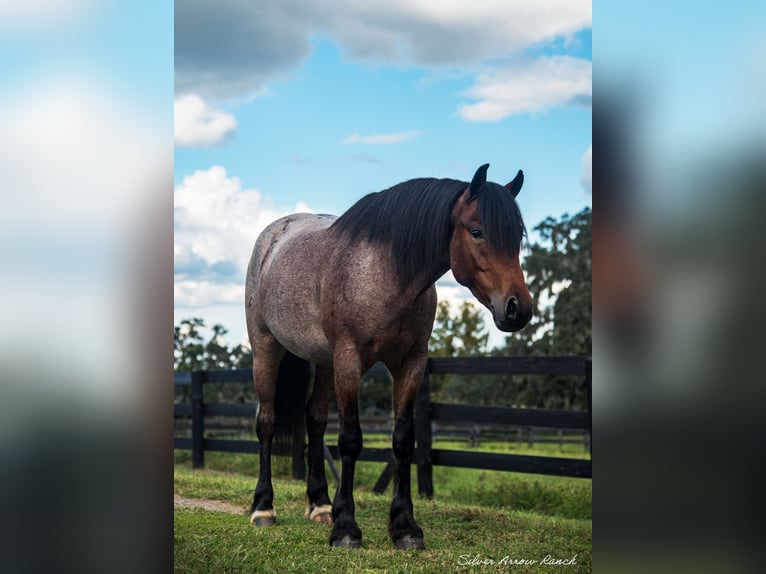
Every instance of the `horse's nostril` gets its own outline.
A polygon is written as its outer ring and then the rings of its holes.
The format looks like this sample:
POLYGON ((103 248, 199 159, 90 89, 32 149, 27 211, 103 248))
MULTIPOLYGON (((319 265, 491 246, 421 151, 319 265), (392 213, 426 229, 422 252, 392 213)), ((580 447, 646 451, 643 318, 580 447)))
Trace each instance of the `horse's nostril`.
POLYGON ((518 302, 515 297, 511 297, 508 301, 506 308, 506 316, 511 319, 515 319, 519 311, 518 302))

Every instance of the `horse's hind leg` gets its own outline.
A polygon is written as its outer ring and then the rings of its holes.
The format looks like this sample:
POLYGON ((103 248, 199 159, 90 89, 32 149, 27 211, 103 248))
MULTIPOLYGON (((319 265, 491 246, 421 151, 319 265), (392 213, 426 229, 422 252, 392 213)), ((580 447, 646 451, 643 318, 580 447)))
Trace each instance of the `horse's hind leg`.
POLYGON ((324 437, 328 416, 328 405, 333 392, 333 371, 331 366, 321 366, 317 365, 314 388, 306 407, 306 414, 308 441, 308 466, 306 519, 327 524, 332 524, 332 507, 329 495, 324 463, 324 437))
POLYGON ((260 443, 259 460, 259 477, 250 511, 252 523, 257 526, 273 525, 276 521, 276 514, 273 507, 273 490, 271 476, 271 452, 276 420, 274 399, 279 365, 284 354, 284 350, 271 335, 263 335, 252 341, 253 347, 253 375, 259 403, 256 425, 256 432, 260 443))
POLYGON ((411 493, 411 464, 414 452, 414 404, 418 389, 424 373, 427 358, 426 351, 407 358, 397 369, 391 369, 394 380, 394 412, 395 422, 392 445, 395 462, 394 490, 389 519, 389 534, 398 549, 425 549, 422 529, 415 523, 411 493))

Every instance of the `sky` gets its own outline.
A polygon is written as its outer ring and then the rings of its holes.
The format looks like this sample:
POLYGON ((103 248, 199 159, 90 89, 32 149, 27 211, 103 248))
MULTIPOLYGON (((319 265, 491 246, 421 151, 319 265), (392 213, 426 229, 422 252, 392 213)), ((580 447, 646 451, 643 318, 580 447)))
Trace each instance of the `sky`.
MULTIPOLYGON (((186 0, 175 4, 174 320, 201 316, 209 327, 218 322, 228 329, 230 344, 246 342, 243 301, 245 271, 256 236, 269 222, 287 213, 304 211, 340 214, 362 196, 414 177, 446 177, 469 181, 480 164, 490 163, 488 179, 505 185, 523 168, 526 182, 518 200, 528 229, 545 218, 574 213, 591 204, 591 6, 589 1, 495 2, 392 1, 383 5, 337 0, 321 4, 302 0, 253 2, 235 0, 213 3, 186 0)), ((448 274, 437 285, 439 297, 455 304, 473 297, 448 274)), ((489 322, 491 347, 503 342, 503 335, 489 322)))

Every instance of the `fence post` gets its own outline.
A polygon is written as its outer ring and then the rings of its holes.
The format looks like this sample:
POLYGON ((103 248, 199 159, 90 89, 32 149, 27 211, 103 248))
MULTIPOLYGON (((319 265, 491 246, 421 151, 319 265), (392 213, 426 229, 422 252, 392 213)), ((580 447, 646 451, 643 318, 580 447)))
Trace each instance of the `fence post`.
POLYGON ((333 475, 335 479, 336 483, 340 484, 340 476, 336 467, 333 460, 332 455, 326 443, 324 446, 324 459, 328 464, 333 475))
POLYGON ((592 457, 592 357, 587 357, 585 365, 586 371, 586 375, 585 382, 588 402, 589 422, 589 430, 588 449, 592 457))
POLYGON ((416 400, 415 417, 415 432, 417 444, 417 473, 419 494, 429 499, 433 499, 432 448, 431 408, 429 374, 430 370, 430 359, 429 359, 423 379, 420 386, 416 400))
POLYGON ((201 371, 193 371, 191 374, 191 407, 192 429, 192 468, 200 468, 204 467, 204 449, 203 445, 204 431, 204 420, 203 385, 205 374, 201 371))
POLYGON ((373 492, 379 495, 383 494, 390 483, 393 477, 395 465, 395 461, 392 454, 392 457, 385 466, 383 471, 373 487, 373 492))

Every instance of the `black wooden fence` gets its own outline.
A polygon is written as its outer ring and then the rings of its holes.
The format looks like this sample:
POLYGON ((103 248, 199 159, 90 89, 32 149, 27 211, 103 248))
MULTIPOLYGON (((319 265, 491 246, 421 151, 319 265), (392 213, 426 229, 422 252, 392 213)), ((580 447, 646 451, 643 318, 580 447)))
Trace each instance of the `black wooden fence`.
MULTIPOLYGON (((592 408, 591 357, 570 356, 566 357, 500 357, 430 358, 416 402, 415 413, 416 452, 415 458, 420 495, 433 497, 432 468, 436 465, 586 478, 592 478, 592 464, 590 459, 580 459, 432 449, 432 421, 448 422, 487 423, 559 429, 576 429, 589 431, 589 447, 592 453, 592 408), (430 401, 430 376, 443 374, 472 375, 548 374, 581 376, 588 396, 588 411, 573 411, 445 404, 430 401)), ((192 438, 174 438, 174 448, 192 450, 192 465, 196 468, 204 466, 204 451, 259 453, 258 441, 205 438, 204 416, 255 417, 255 405, 242 403, 204 403, 203 398, 203 385, 209 383, 238 383, 251 381, 251 369, 223 371, 174 372, 174 385, 190 385, 190 403, 175 403, 174 416, 191 416, 192 438)), ((363 448, 358 460, 388 463, 375 488, 379 493, 384 490, 392 474, 392 452, 390 448, 363 448)), ((304 445, 295 440, 291 448, 275 445, 273 453, 292 456, 294 477, 305 477, 304 445)), ((386 372, 382 365, 376 364, 367 374, 380 375, 386 372)), ((336 461, 339 457, 337 446, 328 446, 326 450, 336 461)))

